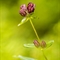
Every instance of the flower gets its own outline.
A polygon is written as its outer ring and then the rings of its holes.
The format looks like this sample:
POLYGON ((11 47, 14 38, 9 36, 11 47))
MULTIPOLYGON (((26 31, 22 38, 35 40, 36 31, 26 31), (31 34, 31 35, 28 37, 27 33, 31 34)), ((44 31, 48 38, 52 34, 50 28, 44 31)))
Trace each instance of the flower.
POLYGON ((34 12, 35 8, 35 4, 34 4, 31 2, 29 2, 27 7, 28 13, 34 12))
POLYGON ((20 7, 19 15, 20 14, 23 16, 29 15, 30 13, 34 12, 35 8, 35 4, 34 4, 31 2, 29 2, 27 6, 24 4, 23 3, 20 7))
POLYGON ((40 47, 40 43, 36 40, 34 40, 33 44, 34 42, 34 44, 37 48, 40 47))
POLYGON ((26 10, 27 12, 27 8, 25 4, 24 4, 20 6, 20 11, 19 12, 22 16, 26 16, 27 14, 26 10))
POLYGON ((44 41, 43 40, 40 44, 42 48, 45 48, 46 46, 46 42, 44 41))

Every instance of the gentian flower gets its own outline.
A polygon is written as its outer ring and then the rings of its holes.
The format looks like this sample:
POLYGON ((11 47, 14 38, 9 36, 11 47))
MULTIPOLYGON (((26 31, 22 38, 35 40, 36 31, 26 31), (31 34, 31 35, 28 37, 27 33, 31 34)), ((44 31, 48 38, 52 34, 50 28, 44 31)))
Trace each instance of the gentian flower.
POLYGON ((46 42, 44 41, 43 40, 40 44, 42 48, 45 48, 46 46, 46 42))
POLYGON ((21 16, 26 16, 26 15, 31 13, 34 12, 35 8, 35 4, 34 4, 31 2, 29 2, 27 6, 24 4, 20 6, 20 9, 19 14, 23 15, 21 16))
POLYGON ((33 44, 34 42, 34 44, 37 48, 40 47, 40 43, 36 40, 34 40, 33 44))
POLYGON ((24 4, 22 5, 21 5, 19 13, 23 16, 26 16, 27 14, 26 10, 27 12, 27 8, 25 4, 24 4))
POLYGON ((31 2, 29 2, 27 7, 28 13, 34 12, 35 8, 35 4, 34 4, 31 2))

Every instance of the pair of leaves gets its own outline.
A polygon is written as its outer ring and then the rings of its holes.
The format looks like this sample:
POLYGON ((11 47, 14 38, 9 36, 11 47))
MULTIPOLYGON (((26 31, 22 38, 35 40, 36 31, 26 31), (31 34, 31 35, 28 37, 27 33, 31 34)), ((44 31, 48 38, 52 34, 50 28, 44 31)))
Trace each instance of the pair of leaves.
POLYGON ((20 26, 26 22, 30 19, 33 19, 33 17, 24 17, 18 25, 19 26, 20 26))
MULTIPOLYGON (((46 43, 46 48, 49 48, 54 42, 54 40, 50 40, 50 41, 46 43)), ((31 48, 36 46, 33 44, 24 44, 24 47, 31 48)))
POLYGON ((36 60, 36 59, 28 57, 26 57, 19 55, 17 56, 15 55, 12 57, 17 58, 21 60, 36 60))

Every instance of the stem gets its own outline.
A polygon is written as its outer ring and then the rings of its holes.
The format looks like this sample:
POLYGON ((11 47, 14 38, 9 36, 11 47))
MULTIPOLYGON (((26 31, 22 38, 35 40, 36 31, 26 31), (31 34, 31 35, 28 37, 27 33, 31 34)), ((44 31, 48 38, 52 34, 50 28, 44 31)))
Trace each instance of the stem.
MULTIPOLYGON (((39 42, 40 40, 40 39, 34 26, 31 19, 29 20, 31 24, 36 36, 39 42)), ((44 53, 44 51, 42 50, 44 58, 47 60, 48 60, 44 53)))
POLYGON ((44 51, 42 50, 44 58, 47 60, 48 60, 44 53, 44 51))
POLYGON ((35 34, 37 38, 39 42, 40 40, 40 39, 34 26, 31 19, 29 20, 35 33, 35 34))

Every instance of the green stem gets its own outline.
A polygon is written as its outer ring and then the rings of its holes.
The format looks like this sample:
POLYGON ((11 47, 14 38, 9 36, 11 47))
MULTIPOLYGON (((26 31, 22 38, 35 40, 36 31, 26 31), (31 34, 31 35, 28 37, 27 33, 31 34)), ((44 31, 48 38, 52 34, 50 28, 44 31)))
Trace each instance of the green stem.
POLYGON ((40 40, 40 39, 34 26, 31 19, 29 20, 35 33, 35 34, 37 38, 39 42, 40 40))
POLYGON ((43 49, 42 51, 43 55, 46 60, 48 60, 44 53, 43 49))
MULTIPOLYGON (((40 39, 34 26, 31 19, 29 20, 31 24, 36 36, 39 42, 40 40, 40 39)), ((47 60, 48 60, 44 53, 44 51, 42 50, 44 58, 47 60)))

